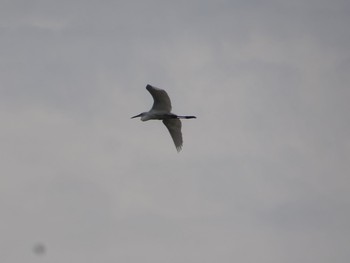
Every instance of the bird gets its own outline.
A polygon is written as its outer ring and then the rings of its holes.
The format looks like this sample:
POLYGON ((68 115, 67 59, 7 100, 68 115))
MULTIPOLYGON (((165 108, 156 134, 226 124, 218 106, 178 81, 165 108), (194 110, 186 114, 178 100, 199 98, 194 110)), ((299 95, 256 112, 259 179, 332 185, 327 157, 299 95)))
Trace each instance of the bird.
POLYGON ((148 84, 146 88, 153 98, 154 102, 152 108, 147 112, 143 112, 130 118, 135 118, 140 117, 141 121, 156 120, 161 120, 168 130, 172 138, 175 145, 177 151, 180 152, 183 145, 183 141, 181 129, 182 125, 180 119, 195 119, 197 116, 181 116, 171 113, 172 108, 170 99, 166 91, 150 85, 148 84))

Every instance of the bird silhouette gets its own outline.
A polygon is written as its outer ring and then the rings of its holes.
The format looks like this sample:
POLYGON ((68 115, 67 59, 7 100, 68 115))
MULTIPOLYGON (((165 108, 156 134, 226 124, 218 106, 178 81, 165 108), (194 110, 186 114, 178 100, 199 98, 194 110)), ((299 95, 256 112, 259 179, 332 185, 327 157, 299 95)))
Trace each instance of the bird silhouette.
POLYGON ((161 120, 167 128, 172 138, 176 148, 178 152, 181 151, 183 143, 181 128, 182 126, 180 119, 190 119, 197 118, 194 116, 181 116, 171 113, 172 108, 170 99, 166 91, 152 86, 147 84, 146 88, 150 93, 153 97, 154 101, 152 108, 147 112, 143 112, 135 116, 131 117, 132 118, 141 117, 141 121, 156 120, 161 120))

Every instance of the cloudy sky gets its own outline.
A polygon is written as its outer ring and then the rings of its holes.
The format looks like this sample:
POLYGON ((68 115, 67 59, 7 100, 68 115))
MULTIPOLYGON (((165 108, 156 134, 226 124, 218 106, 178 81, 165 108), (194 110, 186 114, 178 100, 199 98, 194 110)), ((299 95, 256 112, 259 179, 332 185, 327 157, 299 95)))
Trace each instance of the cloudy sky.
POLYGON ((234 262, 293 263, 297 262, 344 263, 350 261, 350 103, 350 2, 346 0, 265 0, 172 1, 52 0, 0 0, 0 259, 1 263, 64 262, 89 263, 101 262, 190 263, 234 262), (146 83, 165 89, 171 97, 174 113, 196 115, 197 119, 183 121, 184 146, 182 153, 177 152, 165 127, 158 121, 141 122, 130 117, 150 108, 153 100, 145 89, 146 83))

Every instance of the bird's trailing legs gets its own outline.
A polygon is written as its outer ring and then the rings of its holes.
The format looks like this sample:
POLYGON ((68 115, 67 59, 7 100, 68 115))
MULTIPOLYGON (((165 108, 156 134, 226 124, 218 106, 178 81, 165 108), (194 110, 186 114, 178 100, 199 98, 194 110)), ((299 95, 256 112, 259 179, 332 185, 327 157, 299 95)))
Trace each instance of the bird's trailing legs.
POLYGON ((197 117, 195 116, 176 116, 180 119, 194 119, 197 117))
POLYGON ((164 119, 170 119, 174 118, 175 119, 194 119, 197 117, 195 116, 181 116, 174 114, 170 113, 168 114, 163 114, 164 119))

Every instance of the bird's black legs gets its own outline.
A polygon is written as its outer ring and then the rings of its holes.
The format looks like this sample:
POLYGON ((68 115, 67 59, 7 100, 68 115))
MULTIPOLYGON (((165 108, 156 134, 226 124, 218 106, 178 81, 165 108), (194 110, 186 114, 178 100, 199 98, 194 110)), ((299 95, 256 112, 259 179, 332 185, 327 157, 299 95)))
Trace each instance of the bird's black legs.
POLYGON ((177 118, 182 119, 193 119, 197 117, 195 116, 177 116, 177 118))

